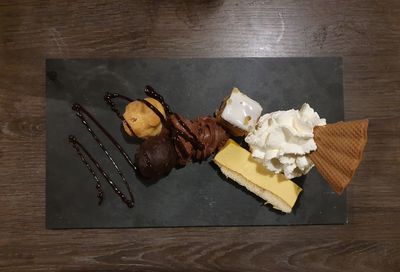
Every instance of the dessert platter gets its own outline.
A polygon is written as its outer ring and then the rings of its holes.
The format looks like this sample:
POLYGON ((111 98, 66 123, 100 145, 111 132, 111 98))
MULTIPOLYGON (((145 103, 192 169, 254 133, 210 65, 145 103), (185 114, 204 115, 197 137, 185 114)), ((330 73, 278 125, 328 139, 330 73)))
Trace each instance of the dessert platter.
POLYGON ((48 228, 148 227, 177 226, 281 225, 290 224, 338 224, 347 223, 345 191, 359 167, 367 141, 368 120, 343 120, 343 108, 340 58, 295 59, 182 59, 178 60, 142 59, 112 61, 100 60, 47 60, 47 159, 46 222, 48 228))

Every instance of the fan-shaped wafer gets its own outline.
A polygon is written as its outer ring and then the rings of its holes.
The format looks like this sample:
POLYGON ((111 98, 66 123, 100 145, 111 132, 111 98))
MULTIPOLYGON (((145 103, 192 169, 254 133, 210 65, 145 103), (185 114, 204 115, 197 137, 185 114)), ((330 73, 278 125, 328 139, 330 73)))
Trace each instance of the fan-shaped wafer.
POLYGON ((325 179, 336 193, 341 194, 350 182, 362 158, 363 151, 367 141, 368 119, 360 120, 345 122, 340 122, 323 126, 318 126, 314 128, 314 139, 318 149, 310 154, 310 158, 314 163, 319 172, 325 179))

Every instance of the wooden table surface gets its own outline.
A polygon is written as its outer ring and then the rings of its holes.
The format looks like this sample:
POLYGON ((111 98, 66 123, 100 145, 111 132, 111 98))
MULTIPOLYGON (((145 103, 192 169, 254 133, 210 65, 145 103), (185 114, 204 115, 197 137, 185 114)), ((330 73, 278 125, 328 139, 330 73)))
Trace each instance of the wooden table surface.
POLYGON ((78 1, 0 1, 0 269, 6 271, 20 270, 91 271, 139 270, 144 271, 211 271, 215 270, 232 271, 400 271, 400 113, 400 1, 208 1, 78 1), (344 92, 345 116, 347 120, 362 118, 370 118, 369 142, 361 165, 348 191, 349 225, 325 226, 136 229, 110 230, 74 230, 54 231, 45 229, 45 62, 45 58, 152 57, 255 57, 297 56, 344 56, 344 92))

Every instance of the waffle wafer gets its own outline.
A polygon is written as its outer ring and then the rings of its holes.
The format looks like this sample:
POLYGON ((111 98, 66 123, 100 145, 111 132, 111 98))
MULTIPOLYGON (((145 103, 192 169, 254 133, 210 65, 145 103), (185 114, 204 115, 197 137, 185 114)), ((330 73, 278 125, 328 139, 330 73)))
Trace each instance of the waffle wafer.
POLYGON ((341 194, 346 187, 348 186, 358 167, 362 158, 364 148, 367 142, 368 119, 359 120, 346 122, 340 122, 323 126, 318 126, 314 128, 314 139, 318 149, 310 154, 310 157, 319 172, 325 179, 336 193, 341 194))

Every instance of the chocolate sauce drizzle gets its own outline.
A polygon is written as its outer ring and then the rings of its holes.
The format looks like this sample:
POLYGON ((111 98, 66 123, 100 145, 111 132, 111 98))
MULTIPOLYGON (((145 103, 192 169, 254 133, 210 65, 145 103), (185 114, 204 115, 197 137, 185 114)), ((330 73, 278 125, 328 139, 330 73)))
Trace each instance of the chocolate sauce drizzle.
POLYGON ((120 112, 113 100, 115 98, 120 98, 125 100, 129 102, 132 102, 133 100, 123 95, 121 95, 117 93, 111 93, 107 92, 104 96, 104 100, 110 107, 113 112, 117 115, 119 119, 123 121, 123 123, 127 126, 130 131, 132 135, 136 136, 132 128, 120 112))
POLYGON ((77 152, 81 159, 93 176, 96 182, 97 195, 99 200, 99 204, 101 204, 103 197, 103 191, 101 187, 100 182, 96 174, 86 159, 85 155, 89 158, 113 189, 114 191, 128 207, 132 208, 134 205, 134 200, 132 192, 128 183, 125 177, 109 152, 102 142, 97 136, 87 121, 84 115, 85 115, 101 130, 120 152, 131 167, 136 171, 138 171, 132 160, 126 152, 104 127, 83 107, 79 104, 75 103, 72 107, 78 117, 91 135, 112 163, 127 189, 129 194, 129 198, 126 197, 112 180, 110 177, 103 169, 97 161, 83 146, 74 135, 69 135, 69 140, 77 152))
POLYGON ((177 120, 179 123, 185 130, 190 136, 192 138, 188 138, 186 134, 179 130, 176 130, 179 132, 179 136, 180 136, 190 141, 194 148, 200 150, 204 150, 205 147, 204 147, 203 143, 200 142, 197 137, 187 125, 183 121, 179 115, 176 115, 177 120))
MULTIPOLYGON (((105 102, 109 105, 111 109, 118 117, 120 119, 125 122, 131 130, 132 130, 117 107, 113 99, 119 98, 127 101, 130 102, 134 101, 134 100, 118 93, 111 93, 107 92, 104 97, 105 102)), ((147 101, 143 99, 135 99, 143 103, 153 111, 160 119, 163 124, 166 125, 166 120, 163 114, 155 107, 150 103, 147 101)), ((133 131, 132 132, 134 135, 133 131)))
MULTIPOLYGON (((189 135, 186 134, 182 131, 178 129, 174 129, 173 134, 174 142, 176 139, 176 135, 180 136, 191 143, 195 149, 203 150, 204 149, 204 145, 199 141, 197 137, 186 124, 182 120, 179 116, 180 115, 176 115, 177 119, 179 123, 185 130, 188 134, 189 135)), ((144 91, 146 95, 158 101, 164 108, 168 116, 174 114, 171 110, 169 106, 165 101, 162 95, 161 95, 150 86, 146 85, 144 91)))
POLYGON ((151 86, 147 85, 146 85, 144 91, 146 95, 158 101, 164 108, 165 112, 169 115, 173 114, 173 113, 170 109, 169 105, 165 102, 163 96, 161 95, 157 92, 151 86))
POLYGON ((100 167, 96 162, 89 152, 82 145, 77 139, 75 136, 71 135, 69 137, 70 144, 71 142, 74 149, 75 149, 77 153, 80 157, 82 162, 83 162, 90 172, 95 180, 97 192, 98 204, 99 205, 102 203, 104 195, 103 192, 100 181, 97 176, 96 174, 90 165, 87 161, 84 155, 81 151, 81 150, 95 163, 96 167, 100 167))
MULTIPOLYGON (((113 158, 102 142, 90 126, 84 115, 85 115, 101 130, 120 152, 131 167, 137 173, 137 168, 130 157, 115 139, 86 109, 76 102, 72 107, 78 117, 91 135, 112 163, 127 189, 129 194, 129 198, 127 198, 104 170, 98 162, 79 141, 74 135, 69 135, 69 140, 84 164, 93 176, 96 186, 98 201, 99 206, 102 203, 104 196, 100 181, 95 172, 85 157, 88 157, 102 175, 125 204, 131 209, 134 205, 134 198, 128 182, 113 158)), ((163 125, 170 131, 172 139, 181 152, 188 155, 182 143, 177 137, 181 137, 190 142, 196 150, 204 150, 204 146, 197 137, 178 115, 175 115, 179 123, 185 131, 180 130, 171 125, 170 116, 174 114, 170 109, 169 105, 165 102, 163 97, 150 86, 146 86, 144 91, 146 95, 158 101, 164 108, 167 118, 154 106, 144 99, 136 99, 143 103, 155 113, 160 119, 163 125)), ((111 93, 107 92, 104 97, 105 102, 118 117, 121 120, 126 124, 132 134, 135 135, 132 129, 121 113, 113 100, 117 98, 130 102, 135 100, 118 93, 111 93)), ((148 163, 150 162, 147 157, 148 163)))
MULTIPOLYGON (((173 128, 169 121, 169 116, 174 114, 170 109, 169 105, 165 101, 162 95, 156 92, 151 86, 147 85, 144 91, 146 95, 158 101, 163 106, 165 111, 167 114, 167 120, 164 116, 157 108, 147 101, 143 99, 135 99, 138 101, 142 102, 154 112, 160 119, 162 123, 165 127, 171 131, 174 142, 178 141, 178 135, 191 143, 195 149, 204 150, 204 145, 198 140, 196 136, 190 129, 181 119, 177 114, 177 119, 181 126, 185 129, 186 133, 178 129, 173 128)), ((118 93, 111 93, 107 92, 104 97, 105 101, 110 107, 111 109, 118 117, 120 119, 127 124, 132 134, 134 135, 132 128, 128 124, 118 109, 113 99, 119 98, 131 102, 135 100, 118 93)), ((180 144, 177 145, 184 153, 183 148, 180 144)))

